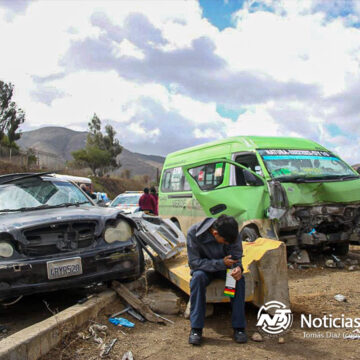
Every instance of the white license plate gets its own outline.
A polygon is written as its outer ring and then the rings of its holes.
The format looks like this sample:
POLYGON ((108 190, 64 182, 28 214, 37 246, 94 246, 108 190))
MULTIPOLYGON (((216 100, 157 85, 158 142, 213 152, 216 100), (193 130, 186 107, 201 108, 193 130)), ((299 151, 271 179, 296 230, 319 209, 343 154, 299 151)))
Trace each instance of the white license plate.
POLYGON ((82 268, 81 257, 76 257, 74 258, 66 259, 62 260, 50 261, 47 262, 47 272, 49 280, 61 278, 74 276, 79 275, 83 273, 82 268))

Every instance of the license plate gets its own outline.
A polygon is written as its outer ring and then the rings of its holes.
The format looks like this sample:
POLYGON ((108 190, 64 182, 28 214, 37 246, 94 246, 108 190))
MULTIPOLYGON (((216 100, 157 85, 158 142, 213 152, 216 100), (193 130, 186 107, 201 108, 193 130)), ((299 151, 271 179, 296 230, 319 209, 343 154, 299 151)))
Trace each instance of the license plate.
POLYGON ((52 261, 47 262, 47 272, 49 280, 79 275, 83 273, 82 268, 81 257, 76 257, 68 259, 52 261))

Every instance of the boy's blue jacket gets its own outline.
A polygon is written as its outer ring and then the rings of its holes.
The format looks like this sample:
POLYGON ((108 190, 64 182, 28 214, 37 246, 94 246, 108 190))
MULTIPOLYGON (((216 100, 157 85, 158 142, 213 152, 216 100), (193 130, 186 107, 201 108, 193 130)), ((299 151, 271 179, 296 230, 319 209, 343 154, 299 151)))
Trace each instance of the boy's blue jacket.
POLYGON ((239 260, 235 266, 240 266, 242 269, 242 257, 243 253, 240 235, 235 243, 227 245, 218 243, 210 232, 208 231, 216 220, 215 218, 205 218, 204 220, 194 225, 188 230, 187 239, 188 262, 192 273, 197 270, 202 270, 208 272, 214 272, 226 270, 226 266, 223 261, 223 258, 228 255, 232 255, 232 259, 239 260))

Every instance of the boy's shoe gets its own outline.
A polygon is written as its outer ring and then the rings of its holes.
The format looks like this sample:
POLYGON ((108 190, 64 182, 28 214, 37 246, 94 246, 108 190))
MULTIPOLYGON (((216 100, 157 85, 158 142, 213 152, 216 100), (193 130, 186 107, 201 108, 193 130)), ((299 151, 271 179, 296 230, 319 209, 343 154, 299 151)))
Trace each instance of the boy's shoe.
POLYGON ((189 337, 189 344, 196 345, 200 345, 202 340, 202 329, 191 329, 189 337))
POLYGON ((234 329, 234 340, 238 343, 246 343, 247 341, 247 336, 244 330, 240 329, 234 329))

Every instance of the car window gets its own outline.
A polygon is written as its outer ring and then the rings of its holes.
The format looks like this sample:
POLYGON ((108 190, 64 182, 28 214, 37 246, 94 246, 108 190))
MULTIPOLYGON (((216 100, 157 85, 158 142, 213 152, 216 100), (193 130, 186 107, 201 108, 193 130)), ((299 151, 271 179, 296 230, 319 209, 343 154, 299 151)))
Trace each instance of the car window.
POLYGON ((223 182, 225 166, 225 163, 221 162, 217 163, 214 163, 202 165, 198 167, 192 168, 189 171, 190 175, 194 178, 197 183, 202 190, 210 190, 214 189, 219 186, 223 182))
POLYGON ((174 168, 165 170, 163 174, 161 188, 162 192, 171 192, 190 191, 191 189, 189 184, 186 179, 184 175, 181 167, 178 167, 174 168))
POLYGON ((131 205, 136 204, 134 205, 138 204, 141 194, 137 195, 120 195, 112 202, 111 206, 116 206, 122 204, 131 205))
POLYGON ((352 168, 350 167, 340 159, 330 152, 324 151, 306 150, 273 149, 269 150, 258 150, 263 159, 269 173, 273 179, 285 177, 323 178, 330 177, 355 175, 352 168))
POLYGON ((85 203, 92 205, 91 203, 79 188, 68 182, 53 180, 45 180, 40 177, 34 177, 23 179, 10 183, 6 184, 0 186, 0 211, 5 209, 14 210, 24 208, 30 208, 44 205, 55 206, 66 203, 70 203, 74 204, 79 203, 85 203))

